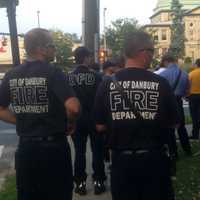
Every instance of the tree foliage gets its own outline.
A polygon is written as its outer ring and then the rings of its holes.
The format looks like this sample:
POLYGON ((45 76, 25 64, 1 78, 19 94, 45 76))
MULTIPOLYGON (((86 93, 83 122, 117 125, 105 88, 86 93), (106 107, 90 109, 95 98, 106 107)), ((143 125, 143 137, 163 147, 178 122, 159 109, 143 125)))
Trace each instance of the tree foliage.
POLYGON ((172 32, 171 39, 171 43, 169 48, 169 52, 178 58, 183 58, 185 50, 185 34, 184 36, 185 30, 183 20, 183 13, 184 15, 182 8, 182 4, 180 4, 179 0, 172 0, 171 11, 172 9, 172 17, 171 34, 172 32))
POLYGON ((58 30, 51 30, 56 47, 56 61, 59 65, 64 66, 71 65, 72 63, 72 50, 73 44, 72 39, 72 35, 68 33, 63 33, 62 31, 58 30))
POLYGON ((127 34, 133 32, 139 28, 139 26, 137 20, 133 19, 126 18, 124 19, 117 19, 117 20, 112 22, 110 26, 106 29, 106 33, 107 47, 112 50, 112 53, 115 57, 115 55, 119 55, 123 49, 124 40, 127 34))

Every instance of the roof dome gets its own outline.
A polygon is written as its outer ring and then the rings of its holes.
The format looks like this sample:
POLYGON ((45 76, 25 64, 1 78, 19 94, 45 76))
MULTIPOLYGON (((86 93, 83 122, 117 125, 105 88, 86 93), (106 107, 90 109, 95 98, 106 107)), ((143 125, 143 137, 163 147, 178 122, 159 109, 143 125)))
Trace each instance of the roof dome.
MULTIPOLYGON (((200 0, 179 0, 182 5, 183 5, 183 9, 186 10, 194 9, 195 8, 199 6, 200 6, 200 0)), ((171 4, 172 0, 158 0, 156 8, 154 10, 156 13, 162 10, 170 10, 171 6, 171 4)))

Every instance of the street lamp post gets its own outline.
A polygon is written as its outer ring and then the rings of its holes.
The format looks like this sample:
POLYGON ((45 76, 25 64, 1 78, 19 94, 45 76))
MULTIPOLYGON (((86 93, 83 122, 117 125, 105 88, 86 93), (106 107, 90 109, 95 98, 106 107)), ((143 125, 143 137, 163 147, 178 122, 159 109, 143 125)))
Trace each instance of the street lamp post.
MULTIPOLYGON (((107 8, 104 8, 103 13, 103 19, 104 25, 103 23, 104 29, 104 51, 107 55, 107 47, 106 34, 106 14, 107 8)), ((105 54, 105 60, 107 56, 105 54)))
POLYGON ((99 55, 99 7, 100 1, 98 0, 82 0, 83 9, 82 30, 83 45, 90 49, 93 53, 95 62, 98 62, 99 58, 98 59, 99 55))
POLYGON ((10 34, 11 42, 12 57, 13 61, 13 65, 16 66, 20 64, 20 56, 19 51, 18 36, 17 32, 16 17, 16 7, 17 1, 15 0, 7 0, 7 10, 9 25, 10 34))
POLYGON ((38 9, 37 14, 38 27, 40 28, 40 11, 38 9))

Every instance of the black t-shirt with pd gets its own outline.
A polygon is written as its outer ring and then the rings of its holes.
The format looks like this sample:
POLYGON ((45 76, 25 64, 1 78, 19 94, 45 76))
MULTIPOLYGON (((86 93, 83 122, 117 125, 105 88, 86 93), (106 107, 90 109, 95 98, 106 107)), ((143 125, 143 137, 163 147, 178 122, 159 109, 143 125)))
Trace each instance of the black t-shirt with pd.
POLYGON ((165 134, 165 129, 178 123, 178 116, 176 106, 176 101, 172 91, 168 83, 163 78, 144 69, 134 68, 127 68, 120 71, 115 75, 119 83, 124 89, 127 98, 130 98, 134 103, 135 108, 139 111, 143 119, 144 120, 138 120, 127 101, 122 96, 116 87, 111 78, 103 81, 98 90, 95 102, 95 120, 97 124, 103 124, 108 126, 111 130, 109 137, 109 146, 113 149, 147 149, 156 148, 162 146, 166 141, 167 136, 165 134))
POLYGON ((91 119, 92 111, 93 111, 94 101, 97 90, 98 87, 102 79, 102 76, 99 74, 89 69, 87 66, 83 65, 80 65, 76 67, 76 68, 73 72, 69 74, 69 82, 70 84, 73 88, 81 104, 82 111, 79 120, 80 123, 84 123, 91 122, 87 119, 91 119))
POLYGON ((64 135, 67 127, 67 120, 66 111, 64 107, 64 103, 69 97, 73 97, 74 93, 72 89, 68 84, 67 78, 63 72, 59 69, 45 62, 39 61, 35 61, 31 62, 27 62, 14 68, 6 74, 4 79, 0 87, 0 106, 7 107, 11 104, 11 108, 16 115, 17 122, 16 125, 17 132, 19 136, 38 136, 57 135, 61 134, 64 135))

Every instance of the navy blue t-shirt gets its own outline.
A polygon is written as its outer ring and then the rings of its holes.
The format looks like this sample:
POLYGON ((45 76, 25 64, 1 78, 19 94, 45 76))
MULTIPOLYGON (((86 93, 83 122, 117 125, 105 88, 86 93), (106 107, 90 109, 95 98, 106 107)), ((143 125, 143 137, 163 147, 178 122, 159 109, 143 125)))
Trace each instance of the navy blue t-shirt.
POLYGON ((124 99, 116 87, 111 78, 102 82, 98 89, 95 101, 95 120, 97 124, 107 125, 111 130, 109 133, 109 146, 113 149, 142 149, 158 147, 162 146, 166 141, 167 136, 164 133, 166 129, 178 123, 178 119, 177 106, 175 97, 169 85, 165 79, 144 69, 132 68, 127 68, 116 73, 116 77, 119 83, 123 88, 125 92, 126 98, 131 99, 135 107, 140 113, 143 119, 144 120, 138 120, 130 105, 124 99))
POLYGON ((17 134, 20 136, 42 136, 60 134, 64 134, 66 130, 67 126, 67 120, 66 111, 64 105, 65 100, 71 97, 75 96, 72 88, 68 84, 67 78, 63 72, 59 69, 45 62, 39 61, 34 61, 32 62, 27 62, 14 68, 6 74, 4 78, 0 87, 0 106, 7 107, 11 104, 11 108, 16 115, 17 122, 16 123, 17 134))

